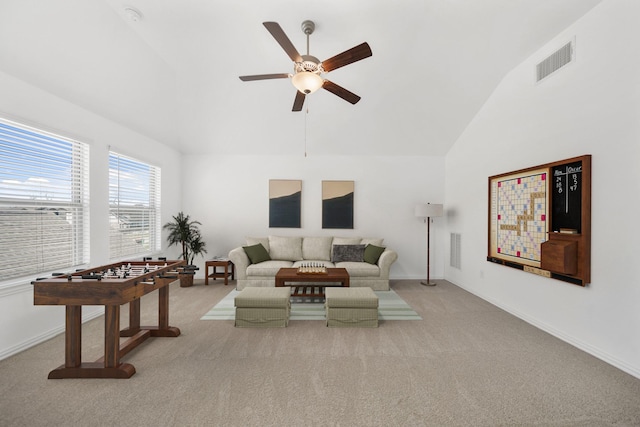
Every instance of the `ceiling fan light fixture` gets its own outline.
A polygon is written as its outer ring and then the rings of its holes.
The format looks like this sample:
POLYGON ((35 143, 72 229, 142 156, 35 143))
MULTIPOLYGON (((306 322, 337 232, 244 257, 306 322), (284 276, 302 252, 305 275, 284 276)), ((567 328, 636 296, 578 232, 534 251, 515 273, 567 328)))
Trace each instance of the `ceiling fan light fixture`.
POLYGON ((302 93, 307 95, 313 93, 322 87, 325 81, 316 73, 307 71, 298 71, 292 78, 292 83, 297 90, 302 93))

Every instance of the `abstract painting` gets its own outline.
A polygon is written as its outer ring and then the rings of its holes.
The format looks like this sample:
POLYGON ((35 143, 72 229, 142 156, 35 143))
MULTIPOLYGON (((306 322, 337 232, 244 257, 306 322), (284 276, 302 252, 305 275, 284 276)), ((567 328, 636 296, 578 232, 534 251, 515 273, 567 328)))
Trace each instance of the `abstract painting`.
POLYGON ((301 204, 302 180, 269 180, 269 227, 276 228, 301 228, 301 204))
POLYGON ((354 181, 322 181, 322 229, 354 229, 354 181))

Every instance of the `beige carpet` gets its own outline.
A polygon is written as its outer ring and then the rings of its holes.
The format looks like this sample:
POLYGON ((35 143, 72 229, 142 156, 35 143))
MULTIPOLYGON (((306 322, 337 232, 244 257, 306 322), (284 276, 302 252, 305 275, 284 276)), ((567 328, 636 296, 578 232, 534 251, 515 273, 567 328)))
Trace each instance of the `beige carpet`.
MULTIPOLYGON (((292 321, 286 329, 235 329, 231 321, 200 321, 202 315, 233 288, 219 282, 205 287, 198 280, 193 288, 171 287, 171 324, 182 329, 181 337, 150 339, 123 359, 136 367, 137 373, 129 380, 47 380, 47 373, 64 362, 64 339, 62 335, 13 357, 0 362, 0 426, 372 426, 492 426, 496 425, 533 426, 640 426, 640 380, 562 342, 449 283, 439 282, 437 287, 423 287, 416 281, 392 281, 392 287, 424 319, 420 321, 383 321, 377 329, 332 329, 314 321, 292 321)), ((102 355, 103 321, 100 317, 83 326, 83 361, 93 361, 102 355)), ((143 297, 143 323, 155 324, 156 295, 143 297)))

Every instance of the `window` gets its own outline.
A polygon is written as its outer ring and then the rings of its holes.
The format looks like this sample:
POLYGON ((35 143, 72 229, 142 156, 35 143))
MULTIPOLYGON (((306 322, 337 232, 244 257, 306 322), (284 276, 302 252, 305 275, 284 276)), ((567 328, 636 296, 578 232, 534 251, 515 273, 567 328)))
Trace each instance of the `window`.
POLYGON ((29 280, 40 274, 68 270, 89 262, 89 233, 88 158, 89 148, 87 144, 0 118, 0 260, 0 281, 21 278, 29 280))
POLYGON ((109 152, 109 187, 110 255, 111 259, 120 259, 128 257, 147 255, 160 249, 160 168, 146 164, 137 160, 113 152, 109 152))

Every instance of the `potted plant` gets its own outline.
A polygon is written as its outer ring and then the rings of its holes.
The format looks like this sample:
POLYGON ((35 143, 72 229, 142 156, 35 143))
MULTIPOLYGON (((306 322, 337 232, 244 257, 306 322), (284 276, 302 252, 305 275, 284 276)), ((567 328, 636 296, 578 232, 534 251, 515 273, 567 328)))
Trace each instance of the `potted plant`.
POLYGON ((169 246, 177 245, 181 246, 182 252, 182 259, 188 263, 184 269, 184 274, 180 274, 181 280, 181 287, 193 286, 193 277, 197 268, 193 264, 196 255, 207 253, 205 248, 206 244, 202 239, 199 228, 200 222, 191 220, 189 215, 185 215, 182 211, 173 217, 173 222, 168 222, 162 228, 169 231, 167 238, 169 246))

